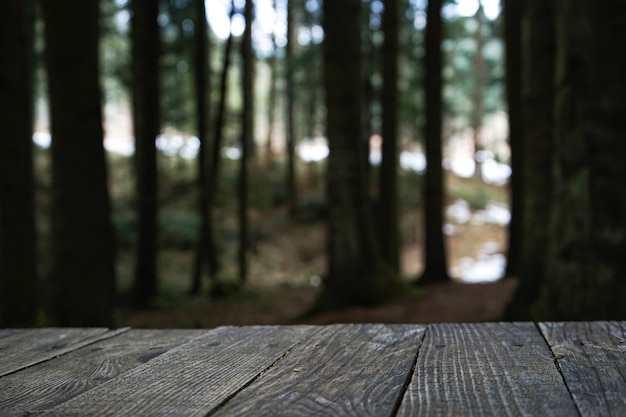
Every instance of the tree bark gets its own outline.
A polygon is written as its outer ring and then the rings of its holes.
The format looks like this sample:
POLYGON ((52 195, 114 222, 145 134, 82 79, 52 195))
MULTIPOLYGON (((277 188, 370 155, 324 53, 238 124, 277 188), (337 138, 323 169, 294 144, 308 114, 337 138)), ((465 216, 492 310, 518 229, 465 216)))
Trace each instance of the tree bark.
POLYGON ((238 215, 239 219, 239 240, 238 263, 239 279, 240 283, 244 283, 247 279, 248 219, 247 215, 248 203, 248 162, 250 150, 250 144, 253 143, 253 136, 254 128, 253 124, 254 110, 253 95, 254 83, 254 71, 252 41, 253 5, 253 0, 246 0, 245 9, 245 15, 246 27, 242 44, 243 72, 242 70, 243 104, 242 122, 243 127, 241 144, 242 148, 238 188, 239 211, 238 215))
MULTIPOLYGON (((272 54, 268 59, 268 63, 270 74, 270 79, 268 103, 268 111, 267 115, 268 125, 268 129, 266 143, 265 161, 267 166, 270 167, 274 161, 274 156, 273 152, 274 144, 274 131, 276 119, 277 86, 278 70, 278 62, 277 58, 278 52, 278 46, 276 42, 276 37, 273 31, 271 35, 272 49, 272 54)), ((276 0, 273 0, 272 5, 275 11, 277 8, 277 4, 276 0)))
POLYGON ((197 160, 198 167, 197 178, 197 184, 199 195, 199 211, 201 223, 196 249, 190 294, 197 294, 201 292, 203 268, 210 272, 211 247, 209 243, 210 227, 208 183, 209 182, 207 164, 209 156, 207 151, 209 123, 211 88, 209 64, 209 44, 205 0, 194 0, 195 10, 195 68, 194 72, 195 80, 196 121, 199 144, 197 160))
POLYGON ((555 1, 531 0, 523 3, 521 34, 523 41, 521 71, 521 132, 515 132, 511 124, 511 133, 521 133, 521 145, 513 150, 519 149, 523 167, 517 175, 522 175, 522 183, 517 190, 522 203, 520 261, 519 272, 520 284, 505 314, 509 319, 524 320, 532 319, 531 307, 538 295, 539 288, 546 277, 546 268, 549 234, 546 226, 549 221, 552 201, 552 179, 554 144, 554 102, 555 92, 554 81, 556 42, 554 29, 555 15, 555 1))
POLYGON ((0 48, 3 52, 4 63, 0 67, 0 124, 3 130, 3 137, 0 141, 0 326, 34 326, 37 312, 37 273, 33 152, 32 148, 33 118, 33 48, 34 0, 8 0, 3 5, 3 10, 0 14, 0 48))
POLYGON ((386 0, 382 23, 384 36, 383 53, 382 129, 382 158, 380 170, 379 199, 379 239, 382 258, 396 274, 400 274, 400 246, 398 196, 398 99, 398 66, 399 52, 398 48, 399 36, 399 13, 397 0, 386 0))
POLYGON ((485 75, 485 64, 483 55, 485 40, 484 38, 485 16, 481 0, 479 0, 477 12, 475 14, 474 19, 476 20, 477 26, 474 38, 476 47, 473 72, 474 80, 472 122, 474 153, 475 168, 474 175, 475 178, 482 180, 482 159, 480 153, 483 149, 482 136, 482 129, 484 114, 484 96, 486 84, 485 75))
POLYGON ((290 213, 294 214, 298 205, 298 197, 296 177, 296 140, 295 111, 295 91, 294 78, 295 66, 294 57, 296 38, 294 18, 295 14, 293 5, 295 1, 287 2, 287 37, 286 54, 285 58, 286 62, 286 119, 286 136, 287 158, 286 184, 287 190, 287 201, 290 213))
MULTIPOLYGON (((216 197, 218 193, 222 142, 226 113, 226 104, 228 88, 228 74, 230 66, 233 41, 233 36, 231 32, 226 42, 219 84, 218 102, 215 117, 213 128, 213 139, 209 153, 210 159, 209 168, 207 199, 208 211, 207 244, 209 248, 208 253, 210 257, 210 275, 212 282, 211 294, 216 295, 223 295, 223 289, 216 279, 221 267, 219 255, 219 247, 215 239, 214 214, 216 197)), ((232 22, 235 11, 234 0, 231 4, 231 11, 229 19, 232 22)))
POLYGON ((442 58, 441 46, 442 32, 441 0, 429 0, 427 11, 427 23, 425 37, 425 101, 426 111, 425 134, 426 144, 425 148, 426 158, 428 163, 425 181, 425 268, 418 283, 423 284, 449 281, 445 243, 442 230, 443 224, 444 183, 442 164, 442 58))
POLYGON ((53 260, 48 290, 52 292, 52 313, 55 324, 61 326, 114 326, 113 314, 115 290, 115 246, 107 181, 107 171, 103 143, 101 92, 98 80, 98 57, 99 11, 98 2, 75 0, 47 0, 41 3, 45 25, 46 67, 48 78, 52 142, 51 146, 53 187, 52 206, 52 252, 53 260))
POLYGON ((133 94, 133 118, 135 141, 135 165, 137 208, 137 244, 133 291, 133 300, 136 307, 144 307, 158 292, 157 267, 158 211, 158 199, 156 139, 160 132, 160 119, 159 74, 161 45, 160 38, 160 29, 157 21, 159 13, 158 1, 144 1, 136 0, 131 3, 133 15, 131 25, 133 94))
POLYGON ((519 0, 505 0, 503 5, 505 41, 506 79, 506 96, 508 111, 509 137, 509 144, 511 151, 511 162, 512 172, 510 182, 510 195, 511 217, 508 232, 507 264, 505 273, 506 277, 519 277, 521 263, 524 210, 524 197, 523 193, 524 181, 524 150, 522 116, 522 101, 521 97, 522 79, 522 36, 521 31, 522 11, 525 4, 530 3, 519 0))
POLYGON ((324 68, 327 112, 327 130, 330 151, 327 170, 329 215, 328 270, 324 290, 318 303, 322 306, 335 306, 339 304, 371 304, 388 299, 392 290, 391 281, 382 261, 376 244, 368 192, 364 182, 365 169, 362 154, 363 144, 361 128, 362 108, 361 104, 362 84, 361 79, 360 34, 361 28, 360 23, 361 5, 360 0, 346 0, 340 1, 324 2, 324 26, 325 32, 324 55, 324 68))
POLYGON ((626 46, 626 3, 612 0, 592 2, 558 0, 557 5, 557 39, 555 137, 555 178, 549 236, 546 279, 535 307, 539 318, 543 320, 626 320, 626 304, 623 296, 626 292, 626 195, 623 188, 626 181, 626 126, 624 120, 626 105, 625 55, 620 53, 626 46))

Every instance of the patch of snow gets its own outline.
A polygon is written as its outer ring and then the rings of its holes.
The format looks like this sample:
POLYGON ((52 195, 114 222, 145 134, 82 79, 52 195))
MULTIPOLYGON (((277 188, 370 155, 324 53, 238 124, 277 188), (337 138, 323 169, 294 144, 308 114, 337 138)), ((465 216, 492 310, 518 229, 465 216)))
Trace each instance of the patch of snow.
POLYGON ((466 223, 471 219, 472 215, 467 201, 461 199, 457 199, 454 203, 446 208, 446 215, 451 218, 456 222, 460 224, 466 223))
POLYGON ((381 164, 382 160, 382 155, 380 151, 380 149, 372 149, 370 152, 369 157, 369 161, 372 166, 378 166, 381 164))
POLYGON ((453 236, 455 232, 455 226, 449 223, 447 223, 443 225, 442 230, 442 231, 445 236, 453 236))
POLYGON ((238 160, 240 159, 242 154, 241 150, 237 147, 229 146, 231 147, 223 147, 221 150, 221 156, 226 158, 230 160, 238 160))
POLYGON ((462 281, 467 283, 495 282, 503 277, 506 264, 506 259, 504 255, 500 254, 482 254, 476 259, 469 257, 465 257, 460 260, 458 265, 452 269, 452 274, 456 276, 462 281))
POLYGON ((445 160, 446 164, 445 166, 451 170, 455 174, 460 177, 465 178, 469 178, 473 176, 476 168, 476 165, 474 159, 469 157, 457 157, 447 160, 445 160))
POLYGON ((328 157, 329 153, 329 147, 324 143, 320 143, 311 141, 302 143, 298 147, 297 152, 299 157, 306 162, 318 162, 328 157))
POLYGON ((487 183, 499 185, 505 185, 508 181, 511 175, 512 171, 509 165, 496 162, 494 159, 486 159, 481 166, 481 172, 483 180, 487 183))
POLYGON ((51 136, 48 132, 36 131, 33 135, 33 142, 38 146, 45 149, 50 147, 51 141, 51 136))
POLYGON ((126 138, 106 138, 104 141, 104 146, 107 151, 113 153, 125 156, 132 156, 135 151, 134 141, 126 138))
POLYGON ((417 173, 421 173, 425 172, 427 165, 425 157, 422 152, 415 152, 403 151, 400 155, 400 165, 403 169, 413 171, 417 173))
POLYGON ((473 216, 471 220, 473 225, 480 225, 488 223, 491 224, 495 224, 503 226, 507 226, 510 222, 511 217, 511 213, 509 209, 506 205, 502 204, 494 203, 489 203, 485 209, 477 211, 473 216))

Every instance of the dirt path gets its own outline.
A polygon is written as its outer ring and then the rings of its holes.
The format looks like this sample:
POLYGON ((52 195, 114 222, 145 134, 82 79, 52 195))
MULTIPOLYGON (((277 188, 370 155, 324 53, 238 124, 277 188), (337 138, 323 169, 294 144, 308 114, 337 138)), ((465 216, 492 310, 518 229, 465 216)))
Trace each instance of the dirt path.
POLYGON ((207 328, 222 325, 278 324, 297 323, 324 324, 343 322, 429 323, 442 322, 465 322, 498 321, 517 284, 514 279, 505 279, 494 283, 474 284, 447 283, 427 286, 412 294, 400 298, 388 304, 374 308, 351 308, 334 312, 325 313, 303 320, 296 319, 305 312, 315 299, 318 289, 311 287, 279 287, 249 290, 225 299, 213 300, 198 298, 183 301, 177 300, 163 301, 152 309, 145 311, 119 311, 119 326, 148 327, 198 327, 207 328))

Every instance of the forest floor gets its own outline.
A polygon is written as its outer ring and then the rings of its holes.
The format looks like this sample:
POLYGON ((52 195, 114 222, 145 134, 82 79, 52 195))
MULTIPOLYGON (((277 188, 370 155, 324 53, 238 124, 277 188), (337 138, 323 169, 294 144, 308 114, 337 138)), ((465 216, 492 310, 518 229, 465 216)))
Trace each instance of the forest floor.
MULTIPOLYGON (((250 211, 249 216, 256 236, 250 252, 248 280, 244 288, 221 298, 209 298, 206 287, 201 295, 191 296, 187 294, 193 250, 171 247, 160 250, 161 294, 148 310, 118 309, 118 322, 120 326, 155 327, 208 328, 223 325, 356 322, 391 322, 416 323, 498 321, 517 284, 515 279, 511 278, 472 284, 461 281, 458 277, 447 283, 424 286, 411 286, 407 293, 378 307, 371 308, 355 307, 304 317, 305 313, 312 307, 320 290, 320 282, 326 268, 326 231, 324 217, 315 211, 319 208, 314 199, 301 202, 304 208, 294 220, 283 208, 265 211, 250 211)), ((447 221, 453 231, 445 236, 452 275, 463 260, 480 258, 484 246, 496 247, 499 256, 503 256, 506 248, 506 226, 469 220, 461 221, 449 215, 447 221)), ((402 265, 403 278, 408 281, 415 281, 423 267, 422 225, 421 215, 417 209, 406 210, 401 223, 403 244, 402 265)), ((221 223, 227 238, 222 240, 223 278, 232 281, 237 274, 235 266, 236 252, 236 221, 226 216, 221 223)), ((491 199, 504 200, 502 187, 488 186, 479 193, 487 193, 491 199)), ((471 188, 473 180, 451 179, 450 189, 471 188)), ((460 196, 470 201, 472 197, 459 191, 460 196)), ((450 198, 448 204, 458 201, 459 195, 450 198)), ((479 216, 480 210, 472 209, 472 216, 479 216)))
MULTIPOLYGON (((255 176, 255 181, 267 181, 254 184, 252 200, 257 202, 248 213, 251 229, 248 278, 244 287, 221 298, 209 297, 206 282, 201 295, 188 295, 193 258, 196 226, 189 219, 196 200, 188 194, 189 184, 181 181, 166 184, 171 195, 163 197, 161 245, 158 264, 160 293, 148 310, 132 310, 122 303, 116 315, 119 326, 150 327, 210 328, 221 325, 356 322, 402 322, 411 323, 492 321, 499 319, 515 288, 517 282, 511 278, 496 280, 492 276, 482 283, 470 284, 459 279, 459 267, 493 255, 504 259, 507 237, 506 224, 485 220, 485 208, 493 203, 505 206, 508 198, 506 187, 486 184, 475 178, 464 179, 448 174, 446 179, 448 192, 447 201, 446 240, 450 270, 455 279, 447 283, 425 286, 412 286, 406 294, 375 308, 350 308, 303 317, 315 302, 326 267, 326 224, 323 201, 319 189, 322 181, 308 172, 296 216, 290 216, 285 206, 269 201, 273 184, 261 174, 255 176)), ((415 281, 423 268, 423 225, 419 187, 420 175, 402 177, 402 212, 401 223, 403 250, 401 261, 402 277, 407 281, 415 281)), ((223 267, 218 280, 226 282, 236 282, 237 228, 233 196, 226 195, 222 203, 224 208, 218 214, 220 255, 223 267)), ((132 245, 120 251, 118 268, 122 298, 127 296, 132 274, 133 254, 132 245)), ((129 235, 131 228, 118 229, 118 236, 129 235)), ((235 190, 234 182, 223 187, 225 191, 235 190)), ((113 184, 128 185, 121 180, 113 184)), ((117 224, 125 225, 122 217, 117 224)), ((479 268, 478 276, 486 271, 479 268)))
POLYGON ((348 323, 368 322, 373 323, 417 323, 498 321, 516 286, 516 280, 509 278, 490 283, 468 284, 453 282, 424 286, 411 293, 400 297, 386 304, 376 307, 354 307, 322 313, 309 317, 302 316, 313 303, 319 290, 312 287, 299 287, 279 286, 272 288, 246 290, 230 297, 212 300, 202 297, 197 297, 185 303, 163 303, 143 311, 124 311, 119 319, 119 326, 159 328, 177 327, 194 328, 210 328, 222 325, 315 324, 348 323))

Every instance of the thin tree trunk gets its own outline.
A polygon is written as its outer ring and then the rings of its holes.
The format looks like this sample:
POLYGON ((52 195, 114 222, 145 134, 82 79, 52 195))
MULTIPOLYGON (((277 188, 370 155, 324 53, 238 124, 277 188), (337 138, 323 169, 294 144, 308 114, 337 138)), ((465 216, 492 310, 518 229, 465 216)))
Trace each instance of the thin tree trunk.
MULTIPOLYGON (((273 162, 274 132, 276 116, 276 105, 277 71, 278 67, 277 58, 277 51, 278 47, 276 43, 276 37, 273 31, 271 35, 272 47, 272 55, 269 57, 268 62, 270 73, 270 80, 268 104, 268 130, 266 142, 266 165, 271 166, 273 162)), ((277 8, 277 4, 276 0, 273 0, 273 7, 275 11, 277 8)))
POLYGON ((137 208, 137 242, 133 289, 133 302, 136 307, 144 307, 157 293, 157 239, 158 231, 157 164, 156 139, 160 132, 159 59, 161 50, 160 39, 160 29, 157 22, 159 11, 158 1, 137 1, 131 3, 133 15, 131 22, 133 94, 133 120, 135 140, 135 165, 137 208))
POLYGON ((295 111, 294 60, 295 44, 296 40, 295 35, 294 9, 293 2, 287 2, 287 34, 286 57, 286 107, 287 115, 286 136, 287 158, 286 184, 287 188, 287 200, 290 213, 294 214, 298 204, 298 198, 296 178, 296 162, 295 111))
MULTIPOLYGON (((228 79, 228 73, 230 66, 233 41, 233 36, 231 32, 226 42, 219 84, 219 98, 215 116, 212 146, 210 150, 210 158, 207 195, 208 203, 208 220, 207 235, 208 253, 210 257, 210 276, 213 282, 211 293, 215 295, 221 295, 222 289, 216 279, 220 269, 219 250, 215 237, 214 218, 214 212, 216 197, 218 193, 221 155, 221 149, 223 140, 223 130, 225 122, 228 79)), ((234 0, 231 4, 231 11, 229 19, 231 23, 236 10, 234 0)))
POLYGON ((4 3, 0 19, 0 46, 4 61, 0 68, 0 124, 3 130, 3 137, 0 141, 0 326, 31 326, 35 324, 37 309, 37 275, 34 176, 32 141, 33 123, 33 57, 34 0, 9 0, 4 3))
POLYGON ((503 4, 506 70, 506 95, 508 111, 509 137, 509 144, 511 151, 511 160, 512 172, 510 182, 510 195, 511 217, 508 232, 507 264, 505 273, 506 277, 518 277, 520 268, 522 244, 524 211, 524 201, 523 188, 524 168, 522 110, 521 88, 522 72, 522 48, 521 25, 523 6, 522 0, 505 0, 503 4))
POLYGON ((197 129, 199 142, 197 183, 199 194, 199 207, 201 222, 199 237, 197 242, 190 294, 198 294, 201 290, 203 268, 207 266, 207 271, 210 270, 210 254, 211 248, 208 240, 210 219, 209 215, 208 176, 207 163, 208 155, 207 151, 210 107, 211 87, 208 56, 210 47, 208 39, 205 0, 195 0, 196 25, 195 36, 195 48, 196 114, 197 129))
POLYGON ((361 101, 362 105, 361 130, 361 139, 363 143, 360 155, 364 169, 364 186, 367 191, 369 198, 374 202, 372 186, 372 171, 369 158, 370 152, 370 138, 375 133, 375 129, 373 121, 374 115, 372 109, 380 98, 378 92, 373 84, 372 79, 378 68, 377 63, 378 59, 377 48, 374 44, 372 37, 372 32, 369 28, 370 13, 364 13, 360 24, 368 30, 363 30, 361 51, 362 69, 363 73, 362 78, 362 94, 361 101))
POLYGON ((397 84, 398 74, 398 48, 399 28, 398 23, 399 17, 398 0, 386 0, 383 21, 384 42, 383 49, 383 79, 382 104, 383 110, 382 141, 382 158, 380 172, 379 197, 379 239, 382 257, 397 275, 400 271, 400 248, 399 225, 398 190, 398 92, 397 84))
POLYGON ((52 316, 58 326, 114 326, 113 316, 115 291, 115 251, 114 232, 111 220, 111 209, 107 185, 107 170, 103 145, 101 94, 98 78, 98 55, 99 15, 98 2, 78 0, 46 0, 41 3, 45 25, 46 65, 48 80, 52 142, 51 146, 53 187, 52 216, 52 249, 53 263, 50 274, 48 290, 52 291, 52 316))
POLYGON ((422 284, 449 281, 445 243, 442 230, 443 224, 444 182, 442 164, 442 60, 441 44, 442 34, 441 0, 429 0, 427 11, 428 20, 425 36, 425 72, 426 116, 425 128, 427 169, 425 181, 425 217, 425 268, 418 283, 422 284))
POLYGON ((253 118, 254 114, 253 97, 253 80, 254 72, 252 42, 253 0, 246 0, 245 9, 245 15, 246 27, 242 44, 243 72, 242 70, 243 100, 243 124, 241 145, 242 147, 242 153, 240 162, 239 187, 238 193, 239 199, 239 250, 238 257, 239 279, 243 284, 247 279, 248 217, 247 219, 248 197, 248 161, 250 149, 250 145, 253 141, 253 118))
POLYGON ((479 6, 474 17, 477 24, 476 32, 474 38, 476 45, 476 49, 474 59, 474 71, 475 82, 473 94, 473 109, 472 122, 475 169, 474 176, 482 180, 482 159, 480 153, 483 149, 482 138, 482 128, 484 113, 484 102, 485 74, 483 53, 485 41, 483 31, 485 24, 485 16, 481 0, 479 0, 479 6))

